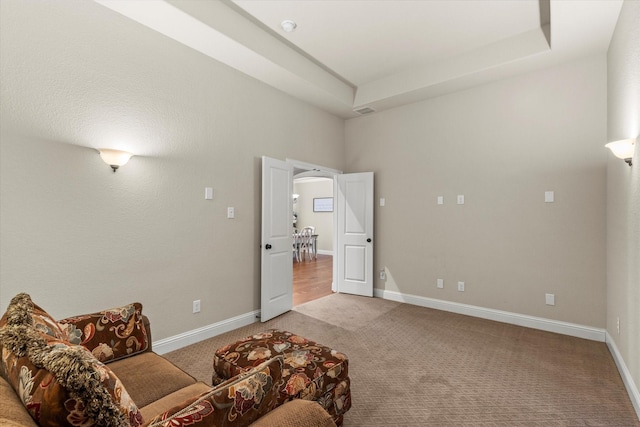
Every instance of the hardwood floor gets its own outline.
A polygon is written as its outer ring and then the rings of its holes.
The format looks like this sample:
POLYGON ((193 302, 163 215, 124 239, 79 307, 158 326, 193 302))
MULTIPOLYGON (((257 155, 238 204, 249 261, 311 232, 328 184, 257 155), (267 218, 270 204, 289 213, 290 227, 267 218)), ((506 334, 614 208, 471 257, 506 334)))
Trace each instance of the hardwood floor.
POLYGON ((319 298, 332 294, 331 288, 333 267, 333 256, 329 255, 318 255, 316 260, 306 260, 299 262, 293 261, 293 305, 295 306, 319 298))

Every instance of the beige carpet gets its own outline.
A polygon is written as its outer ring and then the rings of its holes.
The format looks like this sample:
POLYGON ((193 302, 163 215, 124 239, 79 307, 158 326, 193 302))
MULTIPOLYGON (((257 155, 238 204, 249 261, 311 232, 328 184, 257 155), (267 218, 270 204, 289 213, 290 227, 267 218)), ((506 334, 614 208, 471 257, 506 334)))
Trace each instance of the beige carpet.
POLYGON ((363 298, 344 294, 342 295, 333 295, 314 301, 300 305, 295 307, 294 310, 302 314, 350 331, 356 331, 367 326, 377 318, 400 305, 401 303, 391 301, 377 298, 363 298))
POLYGON ((265 324, 256 323, 170 353, 166 357, 197 378, 209 383, 212 371, 211 358, 215 349, 243 337, 270 328, 288 330, 344 352, 349 356, 353 407, 345 416, 344 426, 602 426, 620 427, 640 425, 606 344, 378 299, 336 294, 303 305, 265 324))

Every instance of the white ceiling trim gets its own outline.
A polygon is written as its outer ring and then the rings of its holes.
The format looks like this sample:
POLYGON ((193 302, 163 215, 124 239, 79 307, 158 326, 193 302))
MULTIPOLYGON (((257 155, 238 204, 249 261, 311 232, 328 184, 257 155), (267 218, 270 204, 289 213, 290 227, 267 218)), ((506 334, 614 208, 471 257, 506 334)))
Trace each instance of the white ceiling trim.
POLYGON ((528 56, 551 51, 542 27, 484 47, 431 65, 405 71, 358 87, 354 104, 356 109, 366 105, 378 110, 389 108, 404 104, 413 92, 420 92, 424 96, 430 93, 434 93, 446 83, 449 91, 464 87, 464 78, 478 72, 492 69, 528 56))
POLYGON ((354 89, 293 50, 283 45, 272 36, 258 28, 221 2, 217 1, 181 0, 177 1, 151 0, 94 0, 98 3, 162 34, 261 81, 298 98, 310 100, 317 106, 340 116, 352 115, 354 89), (242 43, 236 39, 244 39, 242 43))
MULTIPOLYGON (((340 117, 351 118, 360 115, 353 110, 367 106, 379 111, 455 91, 570 60, 578 56, 606 52, 623 0, 562 1, 551 0, 549 10, 551 25, 542 17, 541 27, 437 63, 406 70, 399 73, 354 87, 295 49, 223 1, 179 0, 94 0, 102 5, 290 95, 305 101, 340 117)), ((540 0, 543 7, 546 0, 540 0)))

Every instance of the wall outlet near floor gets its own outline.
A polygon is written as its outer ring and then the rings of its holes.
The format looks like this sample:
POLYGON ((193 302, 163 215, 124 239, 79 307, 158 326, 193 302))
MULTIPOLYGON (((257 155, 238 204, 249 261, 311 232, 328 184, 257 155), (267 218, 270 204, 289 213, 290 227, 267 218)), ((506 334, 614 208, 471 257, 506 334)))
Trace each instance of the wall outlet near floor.
POLYGON ((194 300, 193 303, 193 313, 199 313, 201 308, 201 301, 199 300, 194 300))
POLYGON ((385 270, 380 270, 379 272, 379 276, 380 280, 386 280, 386 274, 385 270))
POLYGON ((443 279, 437 279, 437 288, 442 289, 444 287, 444 283, 443 279))
POLYGON ((549 293, 545 294, 545 304, 547 305, 554 306, 555 304, 555 294, 547 294, 549 293))
POLYGON ((460 292, 464 292, 465 290, 465 282, 459 281, 458 284, 458 291, 460 292))

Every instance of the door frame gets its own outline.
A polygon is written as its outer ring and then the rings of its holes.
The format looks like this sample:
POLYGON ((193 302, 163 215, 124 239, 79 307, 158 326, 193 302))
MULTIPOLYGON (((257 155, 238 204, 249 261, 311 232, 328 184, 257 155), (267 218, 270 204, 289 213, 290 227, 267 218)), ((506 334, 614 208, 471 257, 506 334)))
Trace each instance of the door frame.
MULTIPOLYGON (((335 199, 338 189, 336 176, 344 173, 342 171, 314 164, 300 161, 294 159, 286 158, 286 162, 291 164, 294 170, 292 179, 306 177, 320 177, 332 179, 333 183, 333 189, 334 207, 335 205, 335 199), (296 169, 306 170, 306 172, 295 173, 296 169)), ((337 228, 337 212, 335 208, 332 213, 333 227, 333 249, 334 256, 337 252, 337 239, 338 235, 337 228)), ((338 269, 337 262, 333 262, 332 281, 332 291, 339 293, 338 284, 338 269)))

